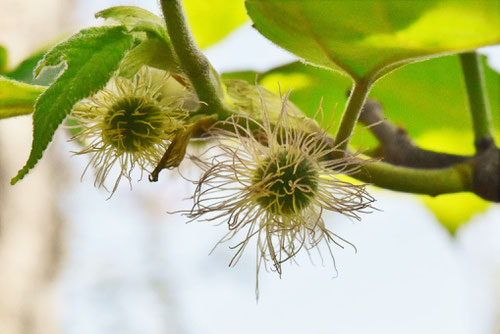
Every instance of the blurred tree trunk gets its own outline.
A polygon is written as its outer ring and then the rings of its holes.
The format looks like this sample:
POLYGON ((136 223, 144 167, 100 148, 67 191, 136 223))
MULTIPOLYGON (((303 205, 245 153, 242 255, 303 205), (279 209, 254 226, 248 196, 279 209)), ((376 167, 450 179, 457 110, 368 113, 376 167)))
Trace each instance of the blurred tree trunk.
MULTIPOLYGON (((0 334, 52 334, 60 332, 54 291, 54 283, 58 273, 61 259, 62 231, 62 220, 58 208, 58 196, 64 176, 64 167, 57 163, 54 150, 49 149, 38 167, 17 185, 13 187, 9 184, 10 179, 24 163, 28 156, 31 143, 31 117, 21 117, 0 121, 0 334)), ((71 30, 72 0, 1 0, 0 5, 0 43, 9 51, 10 65, 17 63, 25 57, 71 30)))

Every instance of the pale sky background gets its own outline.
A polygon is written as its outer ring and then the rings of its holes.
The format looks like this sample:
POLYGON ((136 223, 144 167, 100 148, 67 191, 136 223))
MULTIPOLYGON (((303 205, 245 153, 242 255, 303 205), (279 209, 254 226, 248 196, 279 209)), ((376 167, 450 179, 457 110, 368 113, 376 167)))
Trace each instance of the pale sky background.
MULTIPOLYGON (((299 257, 299 265, 285 265, 282 280, 273 272, 262 272, 260 278, 260 301, 256 303, 254 292, 255 278, 255 253, 249 248, 236 268, 227 268, 233 252, 223 245, 208 257, 212 247, 224 233, 224 228, 196 222, 186 225, 183 216, 168 215, 167 211, 190 207, 190 202, 181 200, 191 194, 193 187, 173 172, 161 174, 160 182, 153 184, 144 181, 135 185, 131 193, 123 183, 111 200, 106 201, 108 194, 93 188, 91 174, 87 175, 82 182, 67 190, 60 202, 68 220, 66 264, 60 279, 64 334, 148 334, 303 333, 363 334, 368 333, 413 333, 500 334, 500 223, 500 207, 496 205, 486 213, 477 216, 452 239, 423 204, 414 197, 385 191, 374 191, 380 211, 365 216, 361 222, 352 223, 339 216, 332 215, 327 218, 337 232, 357 246, 358 254, 347 248, 335 251, 339 276, 335 279, 332 266, 327 260, 322 267, 319 257, 312 257, 317 265, 311 265, 307 257, 299 257)), ((294 60, 292 56, 274 46, 247 25, 234 33, 220 45, 206 52, 217 71, 246 69, 264 70, 294 60)), ((135 4, 158 13, 157 1, 119 1, 79 0, 78 17, 82 26, 94 25, 93 13, 113 5, 135 4)), ((71 157, 70 163, 76 180, 87 163, 86 157, 71 157)), ((76 149, 69 143, 58 145, 64 153, 76 149)), ((495 61, 500 68, 500 56, 495 61)))

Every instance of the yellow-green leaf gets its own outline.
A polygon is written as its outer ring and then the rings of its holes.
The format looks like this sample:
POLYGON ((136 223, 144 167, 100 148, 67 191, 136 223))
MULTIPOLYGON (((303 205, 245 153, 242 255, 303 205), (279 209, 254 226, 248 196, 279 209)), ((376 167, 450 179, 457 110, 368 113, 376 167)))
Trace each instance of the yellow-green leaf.
POLYGON ((4 73, 7 69, 7 50, 3 47, 0 44, 0 74, 4 73))
POLYGON ((138 72, 140 68, 144 65, 172 72, 179 72, 179 65, 177 60, 170 45, 161 39, 155 38, 150 38, 143 41, 137 46, 129 52, 127 54, 120 65, 119 75, 125 77, 131 77, 138 72))
MULTIPOLYGON (((453 234, 455 233, 458 228, 466 223, 475 215, 484 212, 490 207, 491 203, 471 193, 460 193, 456 194, 442 195, 437 197, 419 196, 432 213, 436 216, 437 220, 453 234)), ((475 151, 473 143, 474 139, 471 131, 464 131, 449 129, 427 131, 415 139, 420 147, 437 150, 448 153, 455 154, 473 155, 475 151)))
POLYGON ((469 50, 488 45, 500 44, 500 2, 496 0, 397 0, 351 0, 347 1, 331 0, 246 0, 248 12, 257 30, 275 43, 314 64, 346 73, 356 81, 374 81, 391 71, 408 63, 442 55, 469 50))
POLYGON ((202 48, 206 48, 220 41, 230 33, 248 20, 245 10, 244 4, 244 0, 184 0, 183 2, 187 15, 190 27, 197 43, 202 48))
POLYGON ((26 84, 0 76, 0 119, 23 115, 32 113, 35 102, 38 97, 47 87, 26 84))
POLYGON ((436 218, 451 234, 455 234, 458 228, 469 222, 472 217, 476 215, 484 212, 490 207, 491 203, 471 193, 459 193, 455 194, 440 195, 436 197, 420 196, 427 207, 432 211, 436 218))
POLYGON ((159 17, 145 9, 134 6, 116 6, 101 11, 95 14, 96 19, 97 18, 111 19, 125 26, 130 31, 142 31, 152 33, 165 40, 165 41, 169 41, 169 39, 166 30, 165 22, 159 17))

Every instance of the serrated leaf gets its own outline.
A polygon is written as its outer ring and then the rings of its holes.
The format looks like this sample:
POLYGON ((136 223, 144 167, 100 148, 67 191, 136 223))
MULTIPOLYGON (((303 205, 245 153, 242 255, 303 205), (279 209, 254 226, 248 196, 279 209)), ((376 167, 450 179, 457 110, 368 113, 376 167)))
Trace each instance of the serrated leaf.
POLYGON ((50 85, 57 77, 57 76, 61 71, 63 66, 48 68, 36 78, 34 76, 34 70, 43 57, 47 50, 43 50, 35 53, 23 61, 14 69, 6 74, 6 76, 12 79, 26 83, 35 85, 46 86, 50 85))
POLYGON ((496 0, 427 0, 423 1, 403 0, 352 0, 348 1, 328 0, 246 0, 248 12, 257 30, 275 43, 314 64, 346 73, 356 81, 372 82, 391 71, 408 63, 446 54, 460 52, 488 45, 500 44, 500 2, 496 0))
POLYGON ((123 27, 100 27, 83 30, 52 48, 40 62, 35 72, 37 76, 43 68, 65 63, 65 70, 49 88, 40 96, 35 105, 35 110, 33 116, 33 142, 31 152, 26 164, 10 182, 14 184, 25 176, 31 168, 33 168, 42 155, 52 138, 56 129, 70 112, 74 104, 102 89, 118 67, 121 60, 132 45, 132 38, 123 27))
POLYGON ((179 72, 179 64, 170 46, 161 39, 151 38, 143 41, 126 55, 120 66, 120 76, 131 78, 135 74, 136 74, 143 65, 147 65, 151 67, 176 73, 179 72))
POLYGON ((2 74, 6 72, 7 68, 7 64, 8 56, 7 51, 4 47, 0 45, 0 74, 2 74))
POLYGON ((207 48, 215 44, 223 39, 233 31, 244 23, 248 21, 243 0, 184 0, 183 3, 192 32, 197 43, 202 49, 207 48))
POLYGON ((23 115, 32 113, 35 102, 38 97, 46 88, 46 87, 31 85, 13 80, 0 76, 0 119, 23 115))
POLYGON ((151 33, 156 35, 168 43, 170 40, 166 30, 166 26, 163 19, 148 11, 142 8, 134 6, 116 6, 101 11, 95 14, 96 19, 97 18, 111 19, 125 26, 130 31, 142 31, 151 33))

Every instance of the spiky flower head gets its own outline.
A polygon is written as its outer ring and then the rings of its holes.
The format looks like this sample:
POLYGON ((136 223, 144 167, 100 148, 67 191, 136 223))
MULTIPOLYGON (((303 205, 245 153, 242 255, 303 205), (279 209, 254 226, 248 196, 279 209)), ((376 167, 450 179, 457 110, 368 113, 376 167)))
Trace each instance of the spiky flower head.
POLYGON ((257 282, 260 265, 270 259, 276 271, 281 274, 281 264, 294 257, 302 249, 309 251, 322 242, 326 244, 335 264, 331 247, 332 243, 341 247, 348 242, 326 227, 323 215, 327 210, 358 220, 359 214, 369 211, 373 198, 365 191, 365 185, 355 185, 339 179, 337 174, 350 174, 360 167, 355 157, 333 158, 332 154, 335 150, 326 132, 316 125, 316 131, 311 131, 311 119, 290 114, 286 111, 292 106, 285 97, 277 120, 273 125, 263 103, 262 122, 247 116, 232 117, 211 133, 217 137, 219 153, 209 159, 201 157, 191 157, 203 172, 195 190, 193 209, 186 214, 193 220, 202 217, 206 220, 227 223, 229 231, 218 244, 240 237, 236 244, 237 251, 229 265, 235 265, 251 239, 257 239, 257 282))
POLYGON ((187 115, 186 101, 192 97, 190 93, 183 91, 173 94, 167 85, 176 85, 175 80, 166 74, 153 73, 148 68, 144 67, 130 79, 117 76, 112 78, 106 88, 76 106, 71 115, 76 122, 76 127, 79 132, 72 138, 86 145, 83 149, 75 154, 92 154, 89 164, 94 167, 96 175, 94 184, 98 187, 104 186, 105 181, 111 171, 113 166, 118 165, 120 170, 111 193, 115 191, 122 177, 126 178, 130 183, 132 170, 138 166, 142 172, 158 163, 176 133, 184 127, 183 122, 187 115))

